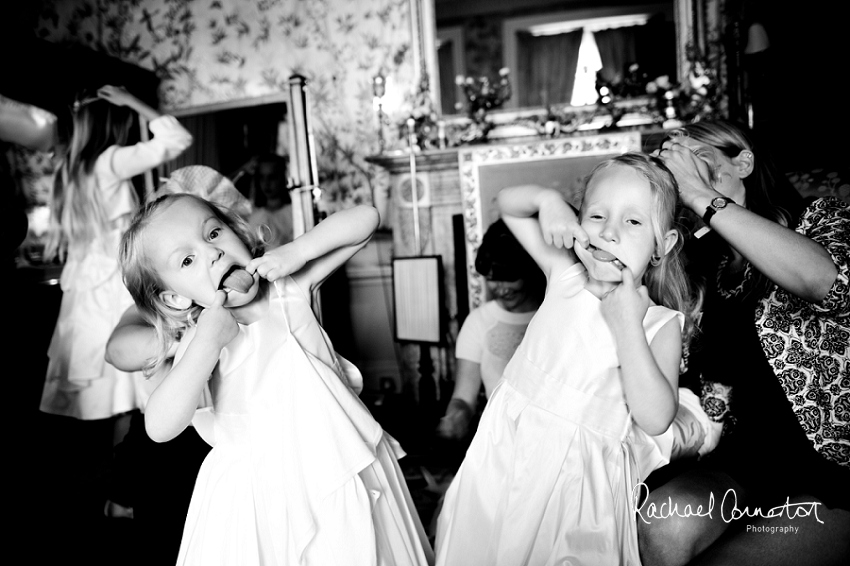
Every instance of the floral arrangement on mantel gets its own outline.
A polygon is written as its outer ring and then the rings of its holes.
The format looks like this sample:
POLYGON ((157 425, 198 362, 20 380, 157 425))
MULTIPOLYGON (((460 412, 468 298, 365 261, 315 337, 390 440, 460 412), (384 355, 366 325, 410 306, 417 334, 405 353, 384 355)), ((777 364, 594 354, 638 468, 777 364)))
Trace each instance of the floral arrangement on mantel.
POLYGON ((663 114, 666 120, 679 120, 685 122, 693 122, 708 118, 715 117, 719 109, 720 97, 717 78, 715 72, 701 61, 697 60, 692 63, 692 69, 686 80, 676 85, 671 84, 668 76, 658 77, 646 84, 646 92, 656 98, 659 111, 663 114))
POLYGON ((613 109, 615 100, 647 94, 655 100, 656 121, 671 125, 696 121, 718 116, 721 109, 722 97, 716 70, 709 57, 700 56, 693 47, 688 45, 688 55, 691 70, 685 80, 677 84, 672 83, 668 75, 659 76, 650 81, 637 63, 632 64, 622 80, 612 83, 607 83, 601 80, 596 81, 600 107, 606 105, 613 109))
POLYGON ((409 143, 410 128, 412 119, 413 132, 415 137, 415 150, 439 148, 440 142, 440 135, 437 114, 430 93, 430 83, 427 76, 423 76, 415 92, 408 96, 407 103, 411 109, 397 122, 398 138, 401 147, 407 147, 409 143))
POLYGON ((397 124, 399 139, 402 147, 408 145, 411 121, 416 144, 415 150, 436 148, 484 141, 494 124, 487 119, 487 112, 499 108, 510 98, 512 94, 508 68, 504 68, 499 71, 499 80, 493 81, 484 76, 475 78, 460 75, 456 77, 456 84, 462 88, 466 101, 456 103, 456 109, 460 111, 465 110, 470 121, 459 128, 447 128, 438 118, 430 94, 428 78, 423 78, 415 92, 410 95, 407 102, 410 109, 397 124), (448 129, 453 134, 450 141, 447 135, 448 129))
POLYGON ((461 88, 467 103, 460 101, 455 105, 457 111, 465 111, 472 123, 469 130, 461 141, 472 143, 476 141, 483 141, 494 125, 487 119, 487 113, 492 110, 500 108, 512 95, 509 69, 505 67, 499 70, 499 78, 493 82, 486 76, 477 77, 458 75, 455 79, 455 84, 461 88))
MULTIPOLYGON (((683 123, 723 116, 722 90, 719 86, 714 55, 700 56, 692 46, 687 47, 692 70, 682 82, 674 85, 666 75, 650 80, 637 64, 631 65, 623 78, 614 83, 606 82, 599 78, 596 85, 599 97, 596 105, 575 108, 568 105, 548 106, 541 114, 529 115, 499 124, 499 126, 520 126, 541 136, 559 136, 590 128, 603 130, 633 127, 625 118, 636 117, 648 124, 676 127, 683 123)), ((509 70, 504 68, 499 71, 499 80, 492 81, 486 77, 470 77, 459 75, 455 82, 463 91, 466 101, 457 103, 456 110, 465 110, 468 120, 459 122, 453 120, 445 124, 438 120, 425 83, 413 97, 410 118, 414 119, 418 149, 425 149, 485 142, 496 124, 488 116, 489 111, 500 108, 512 95, 509 70)), ((407 139, 409 129, 406 120, 399 122, 399 136, 403 141, 407 139)))

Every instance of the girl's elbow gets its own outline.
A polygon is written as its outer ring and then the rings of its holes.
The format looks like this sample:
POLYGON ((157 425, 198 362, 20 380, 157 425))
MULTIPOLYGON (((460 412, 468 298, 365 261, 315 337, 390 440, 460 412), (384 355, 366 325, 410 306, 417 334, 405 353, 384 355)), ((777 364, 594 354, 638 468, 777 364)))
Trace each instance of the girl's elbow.
POLYGON ((166 426, 155 418, 151 418, 150 414, 145 414, 145 427, 148 437, 155 442, 160 443, 166 442, 171 440, 179 434, 179 432, 175 432, 172 427, 166 426))
POLYGON ((380 214, 376 208, 372 206, 367 205, 363 205, 364 209, 364 221, 368 226, 372 232, 377 229, 381 221, 380 214))
POLYGON ((642 426, 644 432, 651 436, 655 436, 660 435, 667 431, 671 424, 673 419, 668 420, 670 421, 659 421, 655 423, 650 423, 646 426, 642 426))
POLYGON ((349 218, 355 218, 356 230, 358 234, 356 243, 362 245, 369 241, 379 226, 380 222, 380 215, 375 207, 368 205, 358 205, 353 211, 358 216, 349 218))
POLYGON ((653 414, 651 418, 644 419, 644 422, 638 422, 639 426, 648 434, 652 436, 656 436, 666 432, 675 418, 676 412, 675 407, 674 410, 653 414))

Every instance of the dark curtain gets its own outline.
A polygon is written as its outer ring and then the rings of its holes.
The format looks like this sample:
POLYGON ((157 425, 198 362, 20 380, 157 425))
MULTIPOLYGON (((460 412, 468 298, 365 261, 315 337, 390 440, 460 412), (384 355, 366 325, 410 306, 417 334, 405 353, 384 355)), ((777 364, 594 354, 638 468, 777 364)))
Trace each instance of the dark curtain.
POLYGON ((603 67, 601 74, 606 81, 616 83, 623 79, 628 71, 627 66, 637 61, 636 36, 636 31, 639 26, 631 26, 604 30, 594 32, 594 37, 598 47, 603 67))
POLYGON ((218 113, 209 113, 189 116, 178 117, 179 122, 193 135, 193 143, 186 151, 176 158, 163 164, 163 176, 167 177, 174 170, 191 165, 205 165, 227 175, 230 171, 223 171, 221 166, 219 141, 221 137, 219 130, 218 113))
POLYGON ((179 121, 193 135, 193 143, 186 151, 175 159, 163 165, 164 176, 181 167, 192 165, 206 165, 229 177, 253 156, 276 151, 279 133, 279 124, 286 120, 286 103, 280 102, 265 104, 179 117, 179 121))
POLYGON ((518 68, 516 85, 519 107, 547 105, 570 102, 577 68, 577 63, 582 36, 582 29, 573 32, 548 36, 533 36, 526 32, 517 32, 518 68))
POLYGON ((458 111, 455 107, 457 100, 457 86, 455 83, 455 77, 457 73, 454 67, 453 54, 453 49, 462 47, 460 46, 455 46, 452 41, 447 40, 442 42, 438 50, 438 63, 440 86, 441 109, 443 114, 456 114, 458 111))

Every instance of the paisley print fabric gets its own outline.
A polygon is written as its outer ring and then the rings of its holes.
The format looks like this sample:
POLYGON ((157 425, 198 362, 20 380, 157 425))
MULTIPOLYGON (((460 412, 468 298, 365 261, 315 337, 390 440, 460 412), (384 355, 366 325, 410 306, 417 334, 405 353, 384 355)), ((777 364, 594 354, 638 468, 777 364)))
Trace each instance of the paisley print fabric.
POLYGON ((850 468, 850 206, 836 198, 823 198, 815 201, 805 210, 796 231, 826 247, 838 270, 838 276, 824 300, 817 304, 807 302, 776 286, 758 305, 755 313, 760 342, 770 365, 780 382, 806 435, 819 453, 829 460, 850 468))

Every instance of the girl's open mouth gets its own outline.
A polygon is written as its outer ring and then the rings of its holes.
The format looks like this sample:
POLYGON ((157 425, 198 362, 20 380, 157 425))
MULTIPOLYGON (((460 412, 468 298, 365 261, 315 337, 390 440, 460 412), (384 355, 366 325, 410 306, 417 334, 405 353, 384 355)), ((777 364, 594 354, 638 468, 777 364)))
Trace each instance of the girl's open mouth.
POLYGON ((238 265, 233 265, 228 271, 222 279, 219 288, 225 292, 234 291, 242 293, 246 293, 251 287, 254 281, 252 276, 244 269, 238 265))
POLYGON ((606 251, 589 244, 587 249, 591 251, 591 255, 598 261, 611 263, 620 270, 624 269, 625 265, 615 256, 609 252, 606 251))

